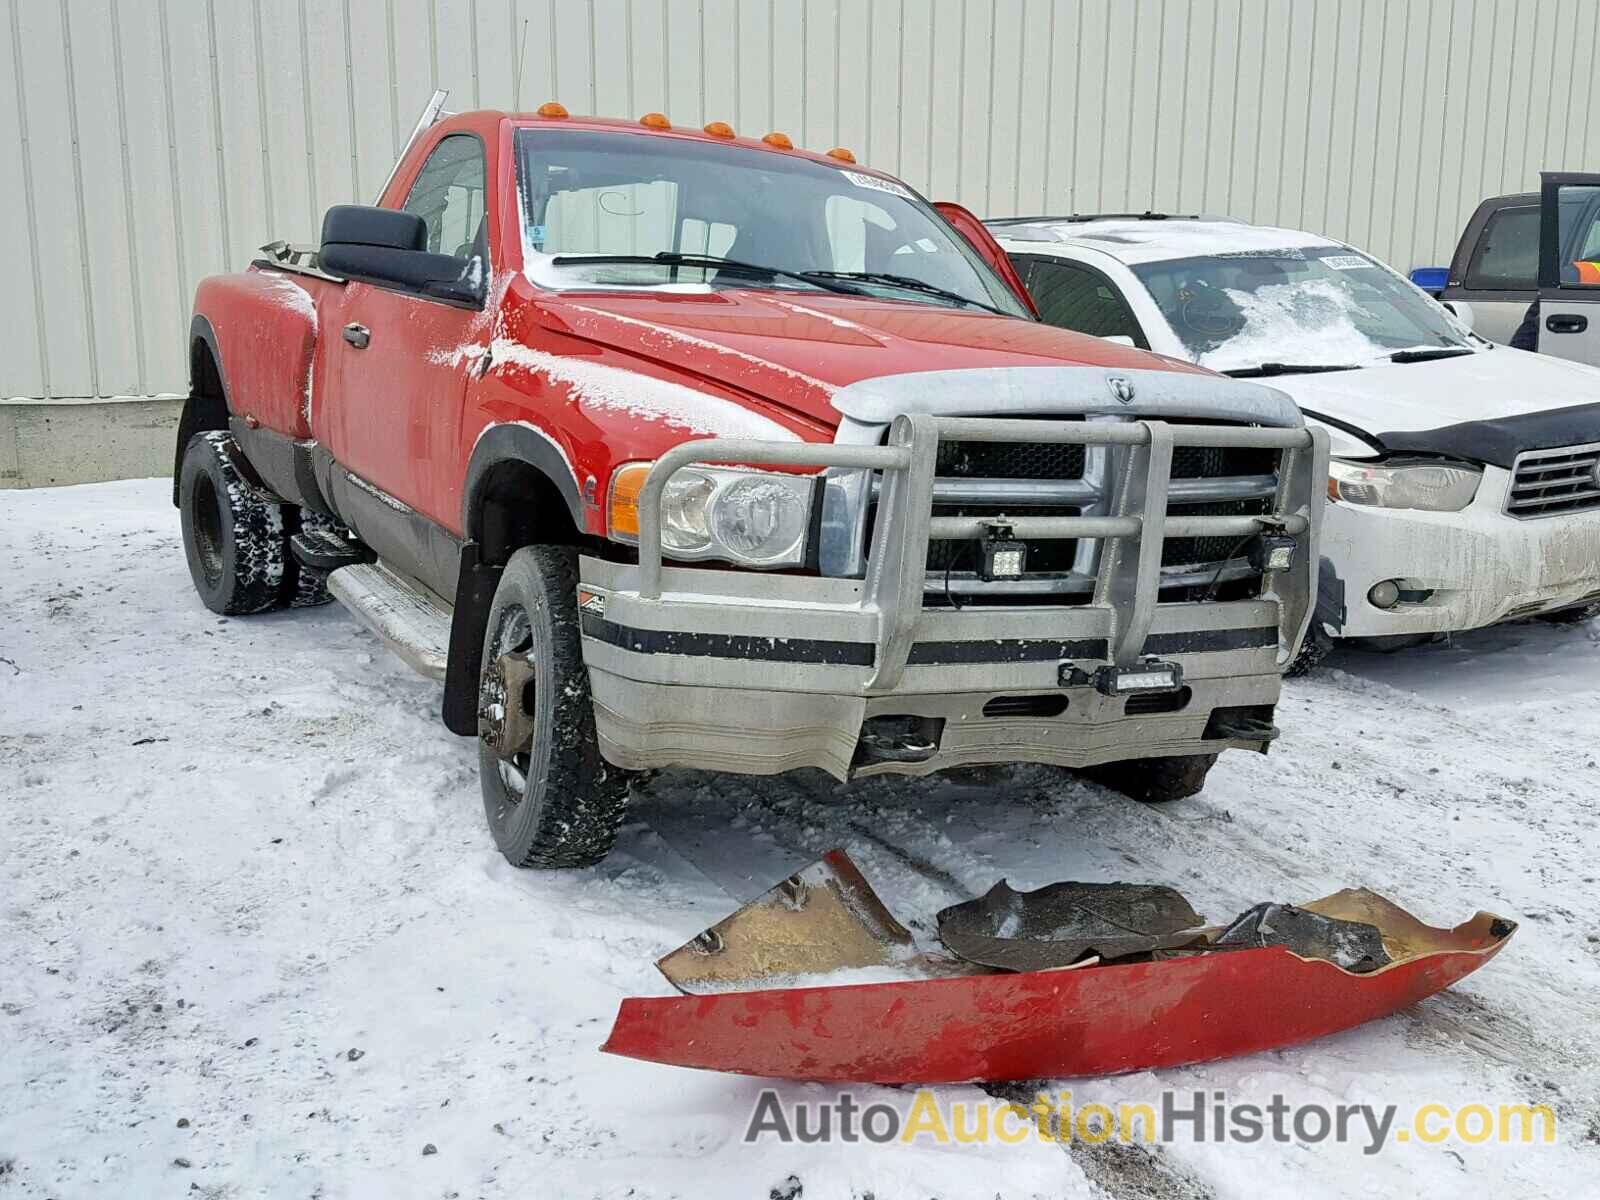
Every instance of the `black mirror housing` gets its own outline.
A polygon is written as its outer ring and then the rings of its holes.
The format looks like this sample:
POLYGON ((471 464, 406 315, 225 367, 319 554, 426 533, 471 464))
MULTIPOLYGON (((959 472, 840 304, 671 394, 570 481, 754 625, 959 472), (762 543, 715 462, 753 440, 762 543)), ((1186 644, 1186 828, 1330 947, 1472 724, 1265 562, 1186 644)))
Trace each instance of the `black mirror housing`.
POLYGON ((330 208, 324 218, 318 264, 321 270, 348 279, 393 286, 452 303, 476 305, 482 302, 482 269, 475 270, 478 260, 431 253, 426 248, 427 231, 423 218, 407 212, 370 206, 341 205, 330 208))
POLYGON ((330 244, 353 245, 404 251, 426 251, 426 224, 420 216, 400 210, 358 205, 335 205, 326 212, 322 225, 321 242, 325 247, 330 244))

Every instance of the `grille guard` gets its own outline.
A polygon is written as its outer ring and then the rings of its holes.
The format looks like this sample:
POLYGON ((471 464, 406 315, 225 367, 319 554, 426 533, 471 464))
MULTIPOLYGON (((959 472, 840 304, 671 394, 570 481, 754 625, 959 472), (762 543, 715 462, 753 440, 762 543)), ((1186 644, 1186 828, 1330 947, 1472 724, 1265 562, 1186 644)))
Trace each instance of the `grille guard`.
POLYGON ((675 472, 697 463, 846 468, 858 491, 868 490, 872 471, 883 471, 884 479, 861 598, 851 607, 871 617, 877 653, 868 691, 894 689, 905 670, 924 597, 928 541, 969 539, 979 518, 934 517, 935 467, 940 440, 975 442, 1038 441, 1121 448, 1111 512, 1101 515, 1007 518, 1017 537, 1026 540, 1066 538, 1102 539, 1091 604, 1110 613, 1112 662, 1123 667, 1139 662, 1153 621, 1162 583, 1161 550, 1166 537, 1245 537, 1265 529, 1294 536, 1299 542, 1292 569, 1270 575, 1262 598, 1278 603, 1279 666, 1290 662, 1308 625, 1315 599, 1321 505, 1327 470, 1327 433, 1309 428, 1172 424, 1157 419, 1111 422, 947 417, 914 412, 895 417, 884 446, 785 443, 727 439, 694 440, 672 448, 657 460, 640 492, 637 596, 645 602, 663 598, 662 496, 675 472), (1172 452, 1177 446, 1275 449, 1283 451, 1272 512, 1263 516, 1169 516, 1172 452))

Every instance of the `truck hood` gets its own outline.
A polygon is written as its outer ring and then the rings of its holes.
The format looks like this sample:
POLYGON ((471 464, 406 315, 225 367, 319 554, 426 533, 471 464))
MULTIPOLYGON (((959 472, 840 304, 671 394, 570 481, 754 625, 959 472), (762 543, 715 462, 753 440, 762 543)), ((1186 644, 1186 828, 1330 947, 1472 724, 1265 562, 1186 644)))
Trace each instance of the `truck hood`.
POLYGON ((1447 454, 1509 467, 1520 451, 1600 441, 1600 369, 1504 346, 1470 355, 1408 364, 1392 364, 1324 374, 1279 376, 1272 380, 1274 387, 1290 395, 1311 419, 1325 418, 1334 427, 1359 434, 1383 449, 1447 454))
POLYGON ((609 347, 748 394, 831 428, 840 424, 839 393, 865 381, 922 372, 964 372, 983 368, 1074 367, 1196 375, 1218 383, 1213 373, 1181 361, 1037 323, 926 304, 811 293, 729 289, 708 293, 567 292, 538 297, 539 321, 550 329, 609 347))

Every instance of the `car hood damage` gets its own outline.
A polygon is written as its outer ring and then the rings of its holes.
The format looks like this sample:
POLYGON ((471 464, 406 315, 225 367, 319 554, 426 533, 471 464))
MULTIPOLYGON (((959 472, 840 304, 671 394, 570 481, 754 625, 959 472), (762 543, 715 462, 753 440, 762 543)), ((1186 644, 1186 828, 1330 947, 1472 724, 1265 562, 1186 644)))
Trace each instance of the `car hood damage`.
POLYGON ((1371 890, 1349 889, 1304 904, 1260 903, 1220 925, 1208 924, 1175 889, 1159 885, 1065 882, 1022 893, 1001 880, 984 896, 937 913, 940 948, 920 948, 841 849, 833 851, 660 960, 658 966, 682 996, 624 999, 604 1051, 674 1065, 800 1080, 917 1084, 1085 1076, 1176 1066, 1295 1044, 1384 1016, 1453 984, 1500 951, 1517 926, 1483 911, 1455 928, 1433 928, 1371 890))

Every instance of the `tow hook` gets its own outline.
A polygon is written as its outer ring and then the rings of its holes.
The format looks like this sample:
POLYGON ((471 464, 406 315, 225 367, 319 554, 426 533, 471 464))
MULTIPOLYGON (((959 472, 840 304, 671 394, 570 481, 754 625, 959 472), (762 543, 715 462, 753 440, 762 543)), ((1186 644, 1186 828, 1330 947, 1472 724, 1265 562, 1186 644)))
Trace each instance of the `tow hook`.
POLYGON ((485 672, 480 683, 478 717, 479 736, 483 743, 501 759, 509 761, 530 747, 535 726, 526 700, 534 682, 534 665, 523 655, 505 654, 495 659, 485 672))

